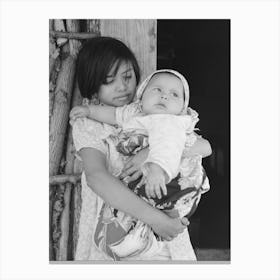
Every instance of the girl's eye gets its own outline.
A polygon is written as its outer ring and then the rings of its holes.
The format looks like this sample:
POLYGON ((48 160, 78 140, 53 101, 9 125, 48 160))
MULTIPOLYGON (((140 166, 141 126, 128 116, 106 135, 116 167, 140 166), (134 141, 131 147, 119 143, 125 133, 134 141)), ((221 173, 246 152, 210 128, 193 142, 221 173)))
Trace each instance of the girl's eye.
POLYGON ((104 84, 110 84, 114 82, 114 77, 106 77, 105 82, 104 80, 104 84))
POLYGON ((125 79, 123 80, 128 81, 133 77, 131 75, 128 75, 123 78, 125 79))

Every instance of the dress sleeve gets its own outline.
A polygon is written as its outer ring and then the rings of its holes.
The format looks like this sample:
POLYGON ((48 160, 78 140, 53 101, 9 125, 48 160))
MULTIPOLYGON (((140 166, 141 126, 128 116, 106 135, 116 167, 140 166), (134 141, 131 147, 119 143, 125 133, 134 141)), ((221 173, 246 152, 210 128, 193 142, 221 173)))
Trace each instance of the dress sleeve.
POLYGON ((196 124, 197 124, 199 120, 198 113, 194 110, 192 108, 188 107, 187 115, 190 116, 191 122, 191 123, 187 130, 186 131, 186 140, 185 147, 184 151, 187 152, 191 146, 193 146, 199 136, 194 133, 196 131, 200 129, 196 128, 196 124))
POLYGON ((103 140, 104 139, 108 136, 101 123, 85 118, 80 118, 71 123, 73 129, 72 132, 74 145, 77 152, 83 148, 93 148, 98 150, 105 154, 107 153, 107 149, 105 144, 103 140))
POLYGON ((197 130, 199 129, 195 127, 199 120, 198 113, 194 110, 192 108, 188 107, 187 114, 190 118, 191 119, 191 123, 187 130, 187 133, 191 133, 195 130, 197 130))

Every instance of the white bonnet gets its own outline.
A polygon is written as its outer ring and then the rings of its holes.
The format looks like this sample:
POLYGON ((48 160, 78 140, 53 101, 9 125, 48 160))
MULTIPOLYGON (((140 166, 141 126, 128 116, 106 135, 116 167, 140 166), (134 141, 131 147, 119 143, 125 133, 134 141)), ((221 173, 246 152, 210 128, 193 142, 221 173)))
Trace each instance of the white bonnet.
POLYGON ((137 99, 135 100, 140 100, 145 89, 148 83, 155 74, 160 73, 169 73, 173 74, 179 78, 182 82, 184 90, 185 98, 184 106, 183 109, 182 114, 188 113, 187 112, 187 110, 189 102, 189 86, 187 81, 183 75, 182 75, 178 72, 174 70, 168 69, 162 69, 154 72, 145 79, 140 85, 137 90, 135 98, 137 99))

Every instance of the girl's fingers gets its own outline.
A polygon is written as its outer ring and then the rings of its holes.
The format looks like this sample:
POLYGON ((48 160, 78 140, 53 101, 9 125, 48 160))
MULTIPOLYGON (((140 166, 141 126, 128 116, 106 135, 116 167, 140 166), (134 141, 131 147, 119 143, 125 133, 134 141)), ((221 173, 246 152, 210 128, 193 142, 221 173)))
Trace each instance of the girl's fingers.
POLYGON ((122 173, 126 174, 124 175, 127 176, 131 175, 136 172, 135 168, 133 166, 129 168, 122 173))
POLYGON ((72 118, 76 118, 75 119, 78 117, 78 113, 74 111, 73 110, 70 114, 71 119, 72 118))
POLYGON ((132 167, 132 163, 130 160, 128 163, 127 161, 123 168, 122 172, 120 176, 121 179, 131 174, 132 173, 128 174, 128 170, 132 167))
POLYGON ((181 219, 181 223, 186 226, 188 226, 190 223, 188 219, 189 218, 184 217, 181 219))
POLYGON ((136 172, 131 169, 126 169, 128 170, 123 170, 120 176, 121 180, 122 179, 130 175, 133 175, 134 172, 136 172))
POLYGON ((127 161, 124 166, 123 170, 125 171, 133 166, 133 164, 131 160, 131 159, 127 161))
POLYGON ((137 180, 142 174, 142 172, 140 171, 136 171, 134 174, 127 179, 127 183, 137 180))
POLYGON ((164 239, 167 241, 172 241, 174 237, 168 236, 164 239))

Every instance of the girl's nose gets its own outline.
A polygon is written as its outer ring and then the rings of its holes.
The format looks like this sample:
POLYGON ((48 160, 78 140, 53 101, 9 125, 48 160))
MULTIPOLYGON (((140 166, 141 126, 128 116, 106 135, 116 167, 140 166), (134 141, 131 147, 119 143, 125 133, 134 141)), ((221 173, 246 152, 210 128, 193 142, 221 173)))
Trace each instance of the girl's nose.
POLYGON ((126 90, 127 86, 126 82, 121 78, 119 80, 118 78, 117 84, 117 88, 119 91, 123 91, 126 90))

